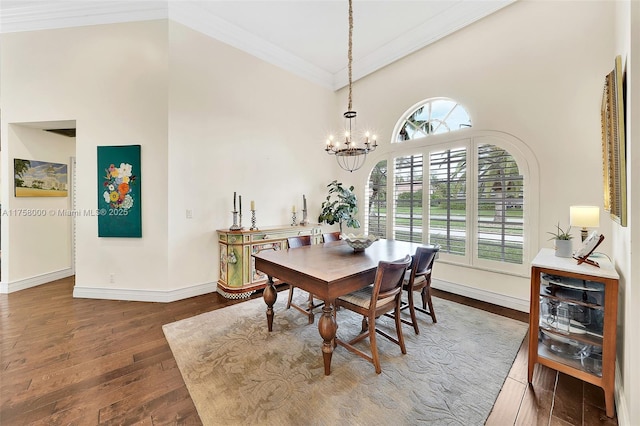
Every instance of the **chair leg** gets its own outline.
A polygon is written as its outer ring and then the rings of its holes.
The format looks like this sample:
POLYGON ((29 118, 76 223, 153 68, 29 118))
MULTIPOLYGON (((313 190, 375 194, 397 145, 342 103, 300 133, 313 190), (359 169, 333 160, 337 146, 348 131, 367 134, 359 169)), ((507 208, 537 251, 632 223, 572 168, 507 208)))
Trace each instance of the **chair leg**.
POLYGON ((290 284, 289 285, 289 292, 288 301, 286 307, 286 309, 290 309, 292 301, 293 296, 294 286, 290 284))
MULTIPOLYGON (((373 317, 368 320, 369 325, 368 330, 369 328, 369 337, 372 357, 372 361, 374 365, 376 374, 381 374, 381 369, 378 351, 377 348, 376 336, 375 325, 375 318, 373 317)), ((363 325, 365 324, 366 318, 363 321, 363 325)))
POLYGON ((427 286, 422 289, 423 310, 424 309, 427 313, 427 314, 431 316, 433 323, 437 323, 437 320, 432 301, 430 293, 430 286, 427 286), (428 312, 427 309, 427 304, 428 306, 428 312))
MULTIPOLYGON (((395 312, 395 317, 396 331, 398 339, 398 342, 400 346, 402 354, 407 354, 402 329, 402 324, 400 316, 400 297, 398 296, 396 309, 395 312)), ((414 316, 414 324, 416 324, 415 321, 415 313, 414 316)), ((416 329, 417 331, 417 326, 416 329)))
MULTIPOLYGON (((413 294, 414 292, 410 290, 408 293, 408 302, 411 319, 414 330, 416 334, 419 334, 419 330, 416 316, 415 311, 413 294)), ((399 311, 398 314, 399 316, 399 311)))
POLYGON ((309 292, 308 303, 308 323, 310 324, 314 323, 314 315, 313 311, 314 305, 314 301, 313 294, 309 292))

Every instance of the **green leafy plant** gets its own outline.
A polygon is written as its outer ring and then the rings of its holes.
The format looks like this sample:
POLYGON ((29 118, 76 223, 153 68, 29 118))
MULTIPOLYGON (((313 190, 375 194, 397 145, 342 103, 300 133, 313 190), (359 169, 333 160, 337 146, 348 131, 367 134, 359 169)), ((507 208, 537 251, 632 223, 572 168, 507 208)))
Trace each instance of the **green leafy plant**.
POLYGON ((329 188, 329 194, 321 206, 321 212, 318 218, 318 223, 326 223, 330 225, 339 223, 341 233, 343 229, 343 223, 346 223, 347 227, 356 228, 360 228, 360 223, 356 217, 358 211, 356 195, 353 193, 354 187, 345 188, 341 183, 335 180, 326 186, 329 188))
POLYGON ((571 227, 569 225, 569 228, 565 231, 560 227, 559 222, 556 226, 557 230, 556 232, 546 232, 549 234, 553 236, 553 237, 548 240, 555 240, 553 239, 562 240, 570 240, 574 237, 570 234, 571 227))

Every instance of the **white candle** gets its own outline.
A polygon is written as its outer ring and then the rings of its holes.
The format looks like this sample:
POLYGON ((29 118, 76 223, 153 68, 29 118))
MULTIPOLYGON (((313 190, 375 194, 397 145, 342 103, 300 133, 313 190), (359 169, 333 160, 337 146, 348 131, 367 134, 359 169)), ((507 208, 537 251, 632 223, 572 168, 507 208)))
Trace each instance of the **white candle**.
POLYGON ((303 210, 306 211, 307 209, 306 197, 303 193, 303 210))
POLYGON ((295 203, 292 207, 292 213, 295 213, 296 212, 296 208, 295 203))
POLYGON ((250 204, 251 208, 251 210, 255 210, 255 204, 254 200, 251 200, 250 204))

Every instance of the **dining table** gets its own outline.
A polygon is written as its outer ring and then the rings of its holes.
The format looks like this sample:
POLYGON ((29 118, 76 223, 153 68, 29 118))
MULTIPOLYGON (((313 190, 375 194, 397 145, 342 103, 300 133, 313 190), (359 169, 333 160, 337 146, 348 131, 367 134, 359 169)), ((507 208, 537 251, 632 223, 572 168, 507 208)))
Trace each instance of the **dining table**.
POLYGON ((322 348, 325 375, 330 375, 332 357, 337 328, 334 316, 334 302, 336 298, 365 287, 373 283, 379 262, 401 260, 407 255, 413 255, 417 247, 423 244, 387 239, 379 239, 363 251, 356 251, 343 240, 278 251, 263 251, 253 254, 256 269, 267 275, 269 281, 263 291, 263 297, 266 304, 267 325, 269 332, 273 332, 274 305, 277 299, 277 293, 274 283, 275 279, 288 283, 307 291, 323 301, 322 314, 318 321, 318 330, 323 341, 322 348))

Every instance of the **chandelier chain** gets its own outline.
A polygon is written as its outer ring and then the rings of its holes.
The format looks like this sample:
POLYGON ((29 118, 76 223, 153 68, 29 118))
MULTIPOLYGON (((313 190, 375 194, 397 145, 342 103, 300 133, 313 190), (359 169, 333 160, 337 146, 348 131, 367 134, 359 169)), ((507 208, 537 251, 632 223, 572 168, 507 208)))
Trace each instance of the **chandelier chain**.
POLYGON ((356 113, 353 109, 352 102, 352 86, 353 80, 352 76, 353 50, 353 0, 348 0, 349 9, 348 18, 349 27, 348 32, 348 109, 343 115, 345 122, 345 129, 343 145, 341 145, 341 141, 335 141, 331 134, 327 140, 325 150, 330 155, 335 155, 338 165, 344 170, 352 172, 361 168, 365 162, 367 154, 377 148, 376 135, 370 136, 369 132, 365 132, 362 142, 365 146, 357 146, 356 142, 355 125, 356 113))
POLYGON ((353 15, 352 0, 349 0, 349 23, 348 46, 348 82, 349 86, 348 101, 348 111, 352 111, 352 49, 353 27, 353 15))

